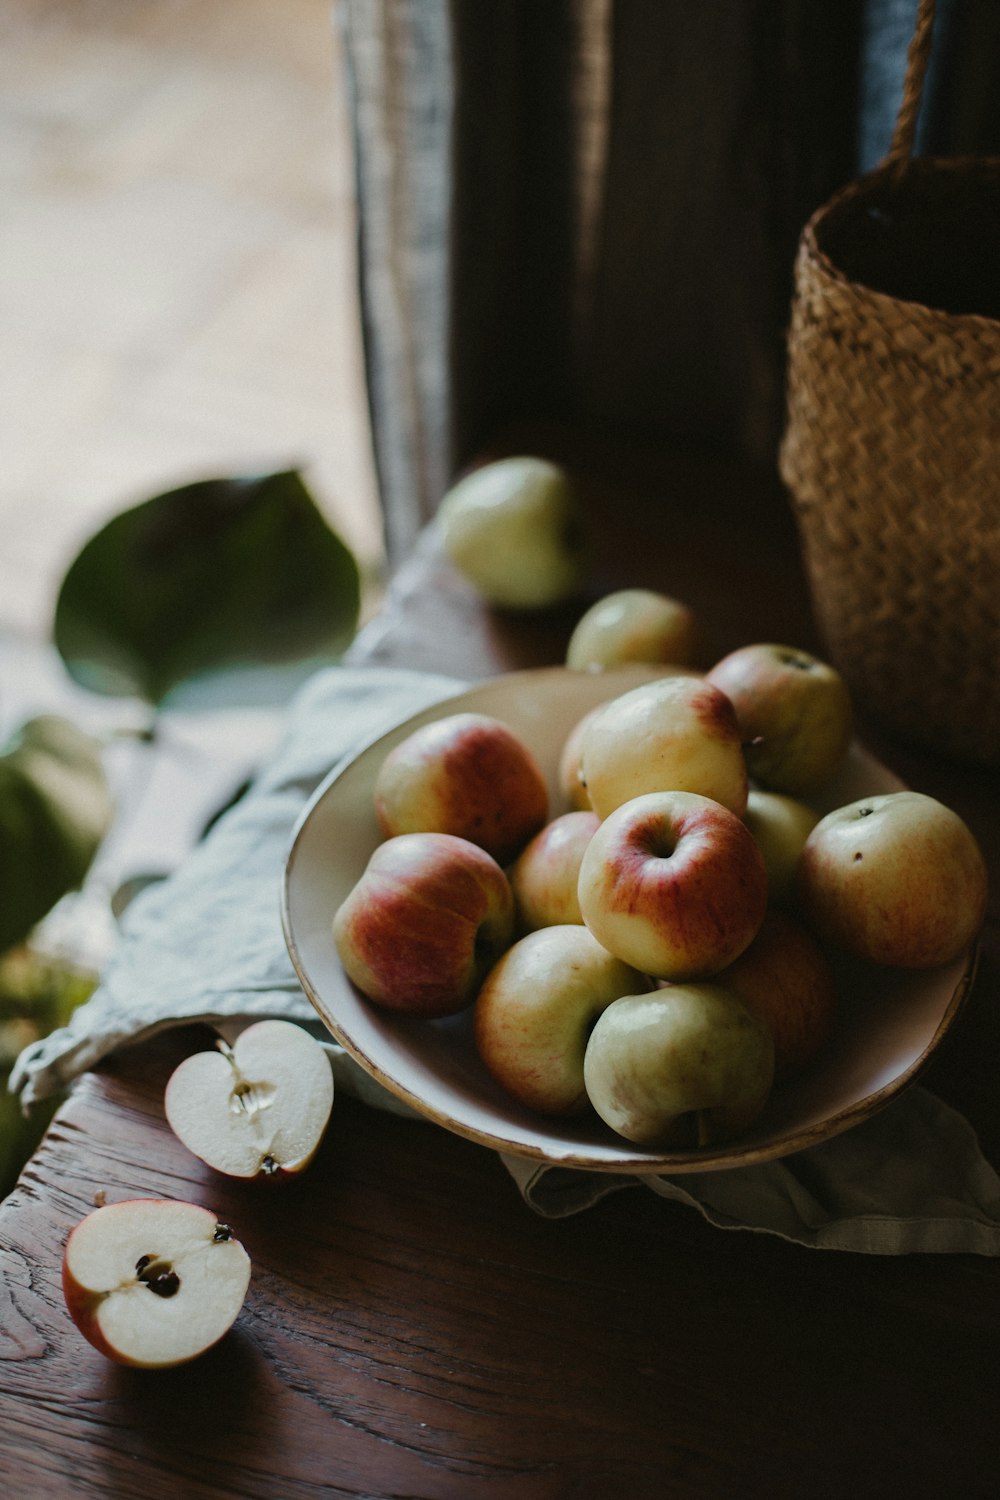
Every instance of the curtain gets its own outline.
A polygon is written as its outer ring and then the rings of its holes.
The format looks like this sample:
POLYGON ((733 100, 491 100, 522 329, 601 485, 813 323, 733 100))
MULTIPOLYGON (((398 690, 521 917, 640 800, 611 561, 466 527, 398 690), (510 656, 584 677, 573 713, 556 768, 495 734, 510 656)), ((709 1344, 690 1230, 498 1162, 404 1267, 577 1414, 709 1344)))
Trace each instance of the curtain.
MULTIPOLYGON (((350 96, 357 178, 359 291, 372 433, 390 565, 405 556, 455 474, 496 436, 524 421, 572 424, 626 439, 697 447, 772 466, 783 419, 784 340, 796 239, 807 216, 833 189, 877 161, 889 145, 918 0, 338 0, 350 96)), ((924 152, 1000 150, 1000 7, 995 0, 940 0, 918 145, 924 152)))

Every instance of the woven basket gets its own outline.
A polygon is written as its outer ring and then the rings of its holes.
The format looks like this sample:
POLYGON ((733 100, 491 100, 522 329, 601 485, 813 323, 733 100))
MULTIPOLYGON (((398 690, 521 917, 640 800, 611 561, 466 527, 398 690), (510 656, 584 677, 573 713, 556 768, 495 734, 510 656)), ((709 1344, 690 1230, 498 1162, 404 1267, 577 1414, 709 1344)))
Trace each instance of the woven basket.
POLYGON ((876 170, 842 190, 819 210, 804 228, 797 257, 789 345, 787 420, 779 464, 797 519, 818 624, 830 659, 840 668, 863 712, 905 738, 970 762, 1000 766, 1000 158, 916 158, 911 150, 933 25, 933 3, 922 1, 908 59, 903 101, 889 154, 876 170))

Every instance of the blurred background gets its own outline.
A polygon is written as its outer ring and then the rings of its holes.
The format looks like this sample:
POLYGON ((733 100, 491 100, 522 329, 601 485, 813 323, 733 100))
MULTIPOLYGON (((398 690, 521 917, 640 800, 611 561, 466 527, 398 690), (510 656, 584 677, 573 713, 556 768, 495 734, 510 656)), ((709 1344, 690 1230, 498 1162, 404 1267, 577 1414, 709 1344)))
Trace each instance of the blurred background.
POLYGON ((355 222, 347 114, 331 0, 5 0, 0 19, 0 309, 5 351, 0 370, 0 632, 47 636, 57 584, 84 540, 113 513, 164 489, 205 477, 299 466, 323 511, 354 552, 374 589, 383 558, 365 411, 354 277, 355 222))

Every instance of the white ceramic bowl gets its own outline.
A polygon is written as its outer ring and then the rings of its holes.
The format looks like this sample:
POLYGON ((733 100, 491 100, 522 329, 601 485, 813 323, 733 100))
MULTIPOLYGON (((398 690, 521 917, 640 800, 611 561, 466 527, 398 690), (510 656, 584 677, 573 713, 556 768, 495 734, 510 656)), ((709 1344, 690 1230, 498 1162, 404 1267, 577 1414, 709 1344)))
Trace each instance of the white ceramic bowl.
MULTIPOLYGON (((473 710, 502 719, 531 746, 549 780, 553 815, 564 809, 557 783, 558 756, 571 726, 592 707, 657 674, 639 666, 602 673, 581 673, 555 668, 509 674, 485 682, 419 713, 372 743, 320 785, 297 823, 286 864, 281 915, 290 956, 303 988, 333 1036, 364 1069, 396 1097, 450 1130, 505 1153, 593 1171, 678 1173, 751 1164, 788 1154, 837 1134, 876 1112, 917 1075, 953 1020, 971 982, 975 956, 971 951, 945 967, 914 973, 880 970, 859 963, 838 965, 843 1005, 836 1031, 821 1059, 801 1078, 775 1091, 761 1120, 738 1140, 699 1150, 651 1152, 614 1135, 596 1116, 556 1121, 533 1114, 504 1093, 481 1065, 473 1044, 470 1013, 437 1021, 404 1020, 369 1003, 345 976, 332 940, 331 916, 359 877, 380 837, 373 804, 374 778, 387 752, 418 725, 455 712, 473 710)), ((814 802, 819 811, 902 785, 887 769, 855 743, 842 770, 814 802)))

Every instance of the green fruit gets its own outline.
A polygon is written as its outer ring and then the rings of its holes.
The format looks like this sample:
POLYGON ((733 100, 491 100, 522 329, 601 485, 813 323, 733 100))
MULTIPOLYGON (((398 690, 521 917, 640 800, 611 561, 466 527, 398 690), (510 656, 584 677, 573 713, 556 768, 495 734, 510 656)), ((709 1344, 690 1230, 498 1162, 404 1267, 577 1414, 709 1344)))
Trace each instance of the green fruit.
POLYGON ((487 602, 512 609, 533 609, 558 604, 578 594, 586 571, 580 506, 570 475, 559 465, 539 458, 521 455, 485 464, 458 481, 442 500, 438 514, 444 548, 454 566, 487 602))
POLYGON ((43 715, 24 724, 0 753, 0 953, 19 943, 66 893, 80 885, 111 823, 113 808, 97 741, 57 715, 43 715))

